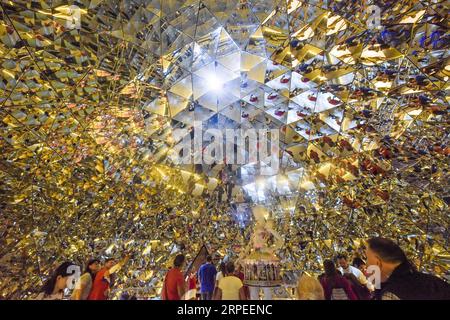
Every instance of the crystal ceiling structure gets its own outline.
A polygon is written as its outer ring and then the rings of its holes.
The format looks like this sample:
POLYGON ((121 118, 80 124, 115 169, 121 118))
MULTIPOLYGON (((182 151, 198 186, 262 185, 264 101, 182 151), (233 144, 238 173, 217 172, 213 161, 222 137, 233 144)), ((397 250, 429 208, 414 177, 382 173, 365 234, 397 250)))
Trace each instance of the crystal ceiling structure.
POLYGON ((424 269, 445 275, 449 268, 449 192, 448 43, 448 5, 443 1, 378 1, 356 4, 352 1, 270 1, 266 0, 196 1, 102 1, 43 1, 2 0, 0 15, 0 141, 3 155, 0 162, 2 235, 0 297, 26 297, 56 261, 62 257, 81 261, 89 254, 109 255, 128 249, 143 257, 132 261, 132 270, 121 276, 121 283, 159 283, 163 263, 178 249, 193 255, 205 241, 220 252, 241 246, 248 237, 248 228, 237 225, 230 203, 239 202, 239 193, 248 202, 262 202, 272 209, 287 245, 281 255, 287 269, 319 268, 321 260, 339 250, 358 250, 366 237, 378 234, 398 239, 424 269), (277 129, 280 135, 280 172, 267 176, 260 176, 261 162, 244 164, 178 165, 172 160, 176 149, 197 120, 206 129, 277 129), (21 274, 26 274, 25 284, 15 282, 21 274), (379 8, 380 20, 373 19, 379 8))

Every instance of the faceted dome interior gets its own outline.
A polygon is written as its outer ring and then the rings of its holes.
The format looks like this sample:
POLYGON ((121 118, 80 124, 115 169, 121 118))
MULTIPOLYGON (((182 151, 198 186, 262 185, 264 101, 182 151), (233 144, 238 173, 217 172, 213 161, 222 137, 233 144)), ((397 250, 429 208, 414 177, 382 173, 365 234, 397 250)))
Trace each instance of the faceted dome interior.
POLYGON ((436 1, 409 2, 375 1, 381 19, 374 19, 376 9, 353 1, 185 0, 146 1, 142 0, 0 1, 0 145, 0 211, 0 298, 25 298, 42 283, 44 276, 63 258, 82 263, 87 256, 115 256, 126 250, 136 253, 126 272, 120 273, 119 286, 142 286, 155 296, 163 274, 174 253, 181 250, 193 258, 204 243, 212 253, 231 254, 247 244, 252 228, 252 218, 247 208, 259 203, 269 208, 285 244, 279 255, 285 270, 319 270, 322 260, 340 251, 361 251, 366 237, 380 235, 398 240, 422 269, 442 275, 449 271, 449 109, 448 4, 436 1), (279 131, 279 170, 268 175, 261 175, 264 160, 248 163, 176 164, 174 152, 196 121, 205 129, 271 129, 279 131))

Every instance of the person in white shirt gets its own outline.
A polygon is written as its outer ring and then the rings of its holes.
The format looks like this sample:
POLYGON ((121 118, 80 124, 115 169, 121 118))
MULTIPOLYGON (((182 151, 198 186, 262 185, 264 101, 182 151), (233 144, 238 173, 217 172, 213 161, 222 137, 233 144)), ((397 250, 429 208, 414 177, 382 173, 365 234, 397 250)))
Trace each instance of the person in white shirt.
POLYGON ((337 259, 339 266, 338 270, 344 275, 345 274, 353 274, 358 280, 361 284, 367 287, 370 291, 374 291, 374 287, 373 284, 369 282, 364 274, 358 268, 351 266, 348 262, 347 256, 344 254, 338 254, 337 259))
POLYGON ((213 297, 215 297, 219 282, 226 274, 226 266, 225 262, 221 262, 219 268, 219 273, 218 271, 216 275, 215 288, 213 293, 213 297))
POLYGON ((85 273, 78 280, 76 284, 75 288, 72 293, 71 300, 87 300, 88 297, 92 288, 93 281, 95 278, 96 273, 100 270, 100 259, 90 259, 87 263, 85 273))

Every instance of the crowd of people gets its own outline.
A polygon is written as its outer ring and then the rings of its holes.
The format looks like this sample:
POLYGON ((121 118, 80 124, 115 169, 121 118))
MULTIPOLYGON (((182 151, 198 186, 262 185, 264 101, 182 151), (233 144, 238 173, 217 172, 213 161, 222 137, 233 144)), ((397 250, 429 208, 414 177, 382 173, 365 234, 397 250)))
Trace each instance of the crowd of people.
MULTIPOLYGON (((108 300, 110 292, 115 280, 115 273, 121 269, 126 264, 130 257, 128 254, 121 261, 117 262, 112 258, 106 259, 103 267, 101 267, 99 259, 92 259, 87 262, 85 271, 76 282, 71 296, 71 300, 108 300)), ((64 262, 59 266, 45 283, 41 291, 35 299, 38 300, 60 300, 64 298, 64 290, 68 287, 70 278, 75 274, 78 267, 75 263, 69 262, 64 262)))
MULTIPOLYGON (((340 254, 333 260, 328 259, 323 262, 323 273, 316 278, 304 271, 298 281, 297 290, 297 299, 302 300, 427 300, 450 300, 450 284, 435 276, 417 271, 416 267, 411 263, 400 246, 391 240, 379 237, 368 239, 366 253, 367 263, 360 257, 355 257, 350 265, 347 254, 340 254)), ((244 283, 244 274, 241 270, 241 265, 232 261, 222 262, 217 270, 210 255, 206 257, 206 262, 200 266, 198 270, 193 270, 186 276, 182 273, 186 264, 186 258, 182 253, 174 258, 173 267, 165 274, 161 295, 161 300, 195 300, 199 298, 203 300, 246 300, 250 298, 249 289, 244 283)), ((129 259, 129 255, 117 263, 112 259, 108 259, 102 268, 98 259, 89 260, 85 271, 77 281, 75 288, 72 293, 71 300, 107 300, 114 281, 114 274, 124 266, 129 259)), ((44 285, 41 292, 36 299, 50 300, 63 299, 63 292, 66 287, 75 265, 70 262, 65 262, 59 266, 44 285)))
POLYGON ((212 256, 208 255, 204 264, 202 264, 197 272, 191 272, 187 280, 183 275, 182 270, 185 264, 185 256, 181 254, 175 257, 173 266, 167 273, 164 280, 161 296, 162 300, 197 300, 197 287, 199 287, 199 295, 201 300, 248 300, 248 289, 243 283, 244 279, 244 275, 239 264, 235 268, 235 263, 231 261, 221 263, 218 272, 212 261, 212 256))
POLYGON ((338 255, 335 262, 326 259, 323 264, 324 272, 317 279, 305 273, 299 279, 297 290, 297 298, 303 300, 450 300, 450 284, 435 276, 417 271, 416 267, 411 263, 400 246, 390 239, 377 237, 369 239, 366 251, 367 263, 360 258, 355 258, 350 266, 346 254, 338 255), (372 272, 368 272, 367 266, 371 267, 372 272), (375 283, 367 279, 373 279, 375 283))

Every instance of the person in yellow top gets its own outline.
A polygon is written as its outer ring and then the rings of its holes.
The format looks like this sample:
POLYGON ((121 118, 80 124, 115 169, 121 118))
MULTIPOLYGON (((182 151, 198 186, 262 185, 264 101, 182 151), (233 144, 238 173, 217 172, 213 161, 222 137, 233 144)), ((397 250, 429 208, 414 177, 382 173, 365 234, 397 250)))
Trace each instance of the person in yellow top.
POLYGON ((226 265, 226 276, 221 279, 218 284, 218 287, 215 293, 214 300, 246 300, 245 290, 242 282, 239 278, 234 275, 235 267, 233 262, 228 262, 226 265))

